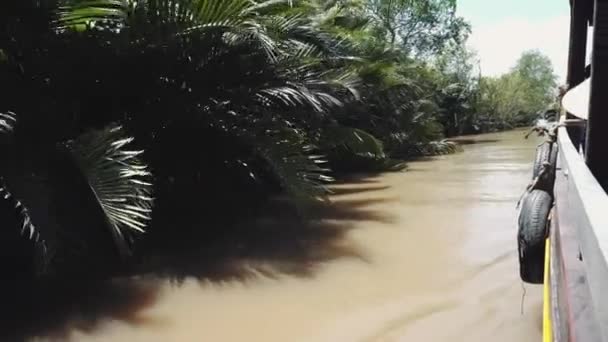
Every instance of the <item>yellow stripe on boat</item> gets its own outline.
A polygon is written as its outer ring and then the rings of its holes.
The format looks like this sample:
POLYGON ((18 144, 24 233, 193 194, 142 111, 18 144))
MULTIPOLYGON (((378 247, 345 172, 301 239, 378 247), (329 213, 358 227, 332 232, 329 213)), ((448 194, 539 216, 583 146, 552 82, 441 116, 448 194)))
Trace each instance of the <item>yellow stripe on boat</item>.
POLYGON ((551 311, 551 307, 550 278, 550 239, 546 239, 544 269, 543 308, 543 342, 553 342, 552 329, 551 311))

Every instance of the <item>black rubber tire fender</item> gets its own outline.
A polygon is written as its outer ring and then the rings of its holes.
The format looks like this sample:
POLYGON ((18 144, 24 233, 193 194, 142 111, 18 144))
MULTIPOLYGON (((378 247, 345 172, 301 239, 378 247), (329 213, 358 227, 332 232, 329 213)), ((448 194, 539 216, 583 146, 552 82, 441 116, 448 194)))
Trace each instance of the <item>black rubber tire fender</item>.
POLYGON ((542 284, 544 279, 545 241, 548 235, 548 228, 549 214, 552 206, 553 200, 551 195, 545 191, 539 190, 532 190, 523 200, 519 217, 518 228, 518 244, 520 275, 521 279, 525 282, 533 284, 542 284))
POLYGON ((533 173, 532 177, 535 178, 539 175, 541 169, 544 162, 547 161, 553 164, 553 162, 556 158, 556 154, 551 152, 558 149, 552 148, 552 144, 549 142, 544 142, 536 148, 535 161, 534 159, 533 173))
POLYGON ((544 190, 552 193, 553 186, 555 179, 556 168, 557 160, 557 155, 558 149, 557 144, 549 142, 545 142, 537 147, 536 152, 533 169, 533 179, 537 177, 540 173, 543 164, 547 161, 550 165, 550 172, 543 175, 539 181, 536 187, 538 189, 544 190))

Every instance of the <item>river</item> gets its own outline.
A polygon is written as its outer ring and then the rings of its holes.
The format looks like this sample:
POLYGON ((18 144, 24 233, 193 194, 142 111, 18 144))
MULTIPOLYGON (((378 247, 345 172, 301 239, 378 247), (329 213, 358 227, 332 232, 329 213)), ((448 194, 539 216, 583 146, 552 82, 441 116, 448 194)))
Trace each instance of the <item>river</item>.
POLYGON ((85 328, 74 324, 61 339, 77 341, 167 342, 171 341, 254 342, 308 341, 312 342, 365 341, 541 341, 541 287, 527 286, 522 308, 523 287, 518 275, 516 243, 516 203, 529 179, 536 140, 524 140, 522 130, 471 137, 477 143, 465 145, 462 153, 410 163, 407 171, 360 179, 335 186, 333 198, 336 208, 350 208, 323 218, 329 229, 340 230, 341 234, 330 234, 332 241, 329 245, 317 241, 307 246, 317 249, 305 258, 291 258, 286 269, 302 266, 295 263, 306 263, 306 272, 258 271, 247 279, 201 280, 187 279, 180 285, 167 281, 157 281, 157 294, 128 318, 116 314, 85 328))

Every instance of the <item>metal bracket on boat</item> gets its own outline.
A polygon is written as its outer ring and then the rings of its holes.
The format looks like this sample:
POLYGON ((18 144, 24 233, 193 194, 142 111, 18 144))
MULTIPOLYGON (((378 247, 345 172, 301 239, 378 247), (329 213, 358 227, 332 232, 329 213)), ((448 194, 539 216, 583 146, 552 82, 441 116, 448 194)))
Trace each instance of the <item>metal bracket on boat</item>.
POLYGON ((548 142, 554 143, 557 141, 558 129, 561 127, 578 127, 585 126, 587 120, 579 119, 568 119, 562 118, 559 123, 551 123, 547 121, 543 120, 539 120, 535 126, 531 128, 529 132, 524 136, 527 140, 532 133, 536 132, 539 137, 546 137, 548 142))

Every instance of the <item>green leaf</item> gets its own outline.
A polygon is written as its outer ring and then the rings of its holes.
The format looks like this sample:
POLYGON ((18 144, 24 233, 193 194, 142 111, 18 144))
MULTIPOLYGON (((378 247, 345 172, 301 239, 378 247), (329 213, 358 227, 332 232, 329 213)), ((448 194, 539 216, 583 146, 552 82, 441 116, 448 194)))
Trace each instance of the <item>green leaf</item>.
POLYGON ((104 129, 89 132, 77 138, 71 145, 71 150, 80 168, 84 173, 93 192, 106 217, 109 228, 121 253, 128 253, 128 237, 133 233, 144 233, 151 216, 153 203, 152 192, 152 176, 147 167, 139 158, 144 151, 135 151, 127 149, 134 139, 125 137, 121 126, 111 126, 104 129))
POLYGON ((334 179, 326 174, 330 171, 322 166, 327 163, 323 156, 312 154, 313 146, 307 144, 304 136, 298 130, 292 129, 268 130, 265 135, 259 138, 256 151, 270 166, 282 187, 296 202, 299 208, 304 209, 308 203, 320 200, 325 200, 329 191, 326 185, 334 179))
POLYGON ((360 129, 353 128, 342 126, 336 126, 326 130, 324 137, 325 145, 331 148, 341 147, 357 155, 375 159, 385 159, 384 147, 381 141, 376 138, 372 135, 360 129))

